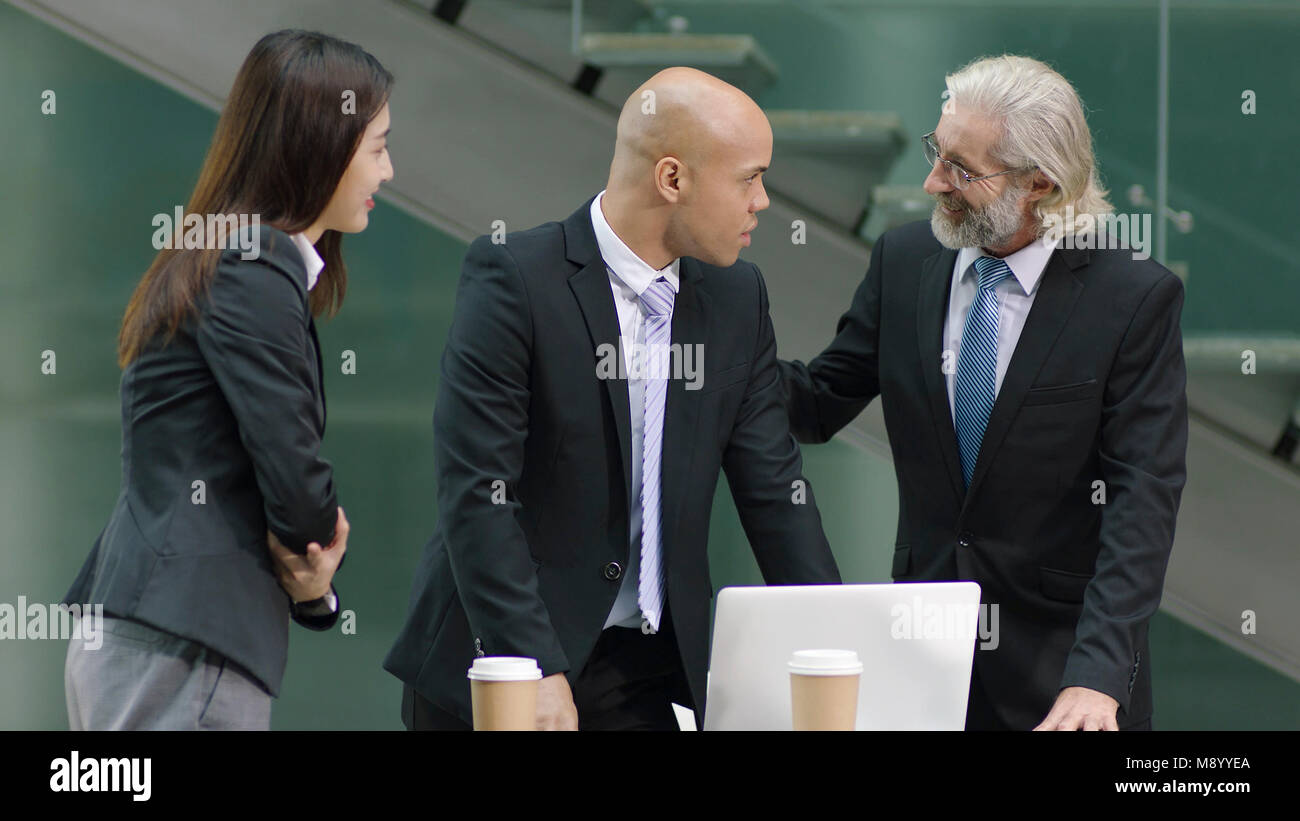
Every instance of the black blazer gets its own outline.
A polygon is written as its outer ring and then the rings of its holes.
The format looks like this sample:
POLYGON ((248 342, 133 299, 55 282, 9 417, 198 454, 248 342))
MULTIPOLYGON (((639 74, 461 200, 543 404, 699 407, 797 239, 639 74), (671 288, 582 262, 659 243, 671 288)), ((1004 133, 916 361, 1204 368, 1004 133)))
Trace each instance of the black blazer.
MULTIPOLYGON (((208 291, 168 345, 160 333, 124 371, 121 383, 122 425, 122 487, 113 512, 64 601, 102 604, 106 614, 133 619, 202 644, 244 666, 273 696, 278 694, 287 658, 289 599, 274 577, 267 541, 268 527, 289 548, 302 552, 310 541, 332 543, 337 507, 331 466, 318 455, 325 424, 325 404, 319 345, 308 304, 306 269, 300 253, 287 234, 263 225, 259 259, 244 261, 237 250, 223 252, 208 291)), ((328 630, 337 614, 304 625, 328 630)))
POLYGON ((1179 278, 1152 260, 1134 261, 1129 250, 1057 250, 1051 255, 991 414, 969 491, 964 486, 944 375, 941 339, 956 253, 936 242, 926 221, 889 230, 875 245, 868 270, 829 347, 809 364, 781 362, 793 430, 801 442, 823 442, 880 395, 899 486, 899 517, 892 573, 896 581, 976 580, 983 588, 983 602, 999 604, 1000 637, 996 649, 976 649, 974 666, 996 713, 1011 727, 1030 729, 1046 716, 1061 688, 1078 684, 1117 698, 1121 728, 1147 720, 1152 711, 1147 625, 1159 602, 1184 480, 1187 437, 1186 381, 1179 323, 1184 290, 1179 278), (1097 480, 1105 482, 1105 504, 1093 503, 1097 480))
MULTIPOLYGON (((581 672, 615 600, 629 553, 630 418, 627 380, 597 378, 598 346, 619 344, 619 328, 610 282, 592 227, 589 202, 567 219, 509 235, 502 245, 481 236, 472 243, 464 261, 434 415, 439 521, 416 571, 408 618, 383 666, 441 708, 471 722, 467 670, 477 654, 535 657, 546 675, 566 671, 571 682, 581 672), (505 487, 505 503, 493 504, 494 488, 505 487)), ((834 583, 840 580, 810 488, 805 504, 792 504, 793 483, 801 479, 801 457, 783 407, 765 284, 757 268, 744 261, 722 269, 683 257, 671 331, 673 344, 703 343, 702 386, 688 391, 684 379, 669 380, 662 460, 662 531, 667 598, 687 678, 702 721, 712 587, 706 550, 711 507, 720 470, 725 470, 738 511, 762 574, 769 584, 834 583)))

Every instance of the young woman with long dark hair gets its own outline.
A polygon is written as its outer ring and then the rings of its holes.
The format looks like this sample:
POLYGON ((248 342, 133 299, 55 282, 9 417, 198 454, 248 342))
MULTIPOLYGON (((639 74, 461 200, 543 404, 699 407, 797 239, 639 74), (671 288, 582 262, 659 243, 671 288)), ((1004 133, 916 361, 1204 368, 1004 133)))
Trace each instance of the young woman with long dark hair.
POLYGON ((126 307, 119 339, 122 417, 122 487, 116 506, 64 601, 103 606, 102 634, 90 642, 84 629, 71 641, 64 675, 71 729, 269 729, 271 699, 278 694, 287 659, 289 617, 312 629, 329 629, 338 619, 338 598, 331 581, 346 549, 349 526, 336 496, 331 467, 319 454, 325 423, 322 361, 313 317, 337 312, 347 289, 341 235, 365 229, 376 189, 393 175, 386 144, 392 76, 374 57, 355 45, 314 32, 282 31, 265 36, 251 49, 236 78, 185 214, 185 222, 203 220, 208 233, 175 224, 126 307))

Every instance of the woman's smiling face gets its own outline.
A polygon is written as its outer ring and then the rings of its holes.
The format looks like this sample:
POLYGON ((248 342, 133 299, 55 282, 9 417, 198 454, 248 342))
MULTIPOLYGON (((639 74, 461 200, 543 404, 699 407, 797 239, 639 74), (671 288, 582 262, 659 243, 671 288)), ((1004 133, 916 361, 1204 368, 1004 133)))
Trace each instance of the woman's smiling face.
POLYGON ((352 158, 326 208, 316 222, 321 231, 334 230, 345 233, 357 233, 367 228, 369 211, 374 207, 373 197, 381 183, 393 179, 393 170, 388 153, 387 138, 390 127, 389 107, 387 102, 369 123, 357 149, 352 158))

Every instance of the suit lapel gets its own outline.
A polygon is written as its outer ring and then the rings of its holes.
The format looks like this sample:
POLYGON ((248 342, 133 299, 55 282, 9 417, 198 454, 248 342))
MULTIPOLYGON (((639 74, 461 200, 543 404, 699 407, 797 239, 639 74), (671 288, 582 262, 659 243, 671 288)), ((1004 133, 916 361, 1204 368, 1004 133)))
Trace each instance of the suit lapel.
MULTIPOLYGON (((612 346, 618 357, 620 376, 627 372, 620 339, 620 331, 609 279, 603 259, 598 255, 569 279, 569 285, 577 300, 585 321, 593 347, 598 359, 603 346, 612 346)), ((631 466, 629 460, 631 446, 629 397, 627 378, 620 377, 603 379, 611 404, 620 445, 619 452, 624 480, 625 496, 630 502, 631 480, 631 466)))
POLYGON ((966 501, 967 506, 981 483, 1028 391, 1066 322, 1084 286, 1070 269, 1086 263, 1087 251, 1068 253, 1057 249, 1051 256, 1038 286, 1038 291, 1010 361, 987 425, 966 501))
MULTIPOLYGON (((660 487, 662 534, 667 537, 675 535, 674 524, 680 520, 678 514, 694 449, 695 435, 698 429, 697 421, 703 385, 697 390, 686 390, 688 380, 684 378, 670 378, 667 385, 662 443, 660 487)), ((700 345, 706 356, 708 351, 708 295, 698 287, 704 277, 697 261, 687 257, 682 259, 680 267, 680 289, 674 301, 671 332, 672 349, 685 355, 688 346, 700 345)), ((662 542, 666 558, 674 539, 664 538, 662 542)), ((702 356, 693 361, 703 375, 704 360, 702 356)))
MULTIPOLYGON (((563 222, 566 247, 566 258, 581 268, 567 280, 583 315, 594 350, 607 343, 613 345, 619 356, 620 373, 627 373, 620 339, 620 328, 605 263, 600 255, 590 217, 591 199, 563 222)), ((661 464, 661 511, 666 559, 684 488, 684 478, 690 468, 702 390, 686 390, 687 379, 669 379, 666 396, 661 464)), ((679 268, 680 288, 674 302, 670 341, 682 352, 686 345, 700 344, 707 350, 709 296, 698 287, 704 276, 698 261, 683 257, 679 268)), ((625 496, 631 506, 631 457, 630 410, 627 379, 604 379, 613 413, 619 442, 619 456, 623 472, 625 496)), ((706 366, 702 359, 695 365, 702 369, 706 366)))
POLYGON ((926 259, 922 265, 918 299, 918 338, 920 358, 934 428, 952 488, 957 499, 961 500, 965 493, 957 441, 949 403, 942 351, 944 322, 947 317, 953 269, 956 261, 957 251, 945 248, 926 259))
MULTIPOLYGON (((563 222, 566 247, 566 258, 581 268, 568 278, 568 282, 582 312, 592 345, 598 359, 602 345, 612 345, 618 357, 620 375, 628 373, 620 338, 620 328, 605 263, 600 254, 590 216, 591 199, 563 222)), ((625 500, 631 505, 630 412, 627 378, 603 379, 611 405, 619 443, 619 456, 624 480, 625 500)))

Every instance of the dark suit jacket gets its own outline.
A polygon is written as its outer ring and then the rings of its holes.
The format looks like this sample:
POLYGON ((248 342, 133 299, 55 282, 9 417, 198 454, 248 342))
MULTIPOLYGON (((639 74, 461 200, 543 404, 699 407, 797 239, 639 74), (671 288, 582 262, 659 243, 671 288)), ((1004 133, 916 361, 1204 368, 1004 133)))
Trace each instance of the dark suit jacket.
MULTIPOLYGON (((589 202, 567 219, 509 235, 503 245, 478 237, 464 260, 451 332, 444 352, 434 423, 439 521, 416 572, 407 621, 383 666, 437 706, 471 723, 467 670, 477 653, 537 658, 545 675, 566 671, 571 682, 580 674, 615 600, 628 559, 631 486, 629 397, 626 379, 597 379, 598 348, 619 343, 619 328, 610 282, 592 227, 589 202), (504 504, 492 503, 495 489, 504 487, 504 504)), ((712 587, 706 550, 711 506, 720 468, 726 472, 738 512, 765 580, 770 584, 833 583, 840 580, 810 491, 805 504, 792 504, 793 482, 802 479, 800 451, 789 430, 782 400, 765 285, 757 268, 743 261, 724 269, 683 257, 671 331, 672 344, 703 344, 702 387, 687 391, 685 379, 669 380, 662 447, 662 537, 667 600, 699 721, 703 715, 712 587)))
MULTIPOLYGON (((64 601, 103 604, 106 614, 133 619, 207 646, 243 666, 273 695, 278 694, 287 658, 289 599, 274 577, 267 541, 268 527, 289 548, 302 552, 312 540, 326 546, 333 540, 337 506, 331 466, 318 456, 326 418, 319 344, 307 300, 307 275, 300 252, 285 233, 263 225, 259 260, 241 260, 239 251, 224 251, 207 294, 167 346, 160 333, 124 371, 121 383, 122 425, 122 488, 110 518, 64 601)), ((338 619, 336 615, 304 625, 326 630, 338 619)))
POLYGON ((888 231, 874 246, 869 268, 829 347, 809 364, 781 362, 793 430, 801 442, 823 442, 880 395, 899 486, 899 517, 892 573, 896 581, 976 580, 983 588, 983 602, 999 604, 1000 634, 998 648, 975 650, 975 669, 1000 719, 1012 727, 1030 729, 1046 716, 1060 688, 1078 684, 1117 698, 1121 728, 1147 720, 1152 710, 1147 627, 1160 599, 1185 472, 1187 433, 1185 374, 1179 322, 1183 291, 1180 279, 1154 261, 1134 261, 1129 250, 1056 250, 1051 256, 991 414, 969 491, 964 486, 942 364, 942 334, 956 254, 936 242, 926 221, 888 231), (1097 480, 1105 482, 1105 504, 1093 503, 1097 480))

